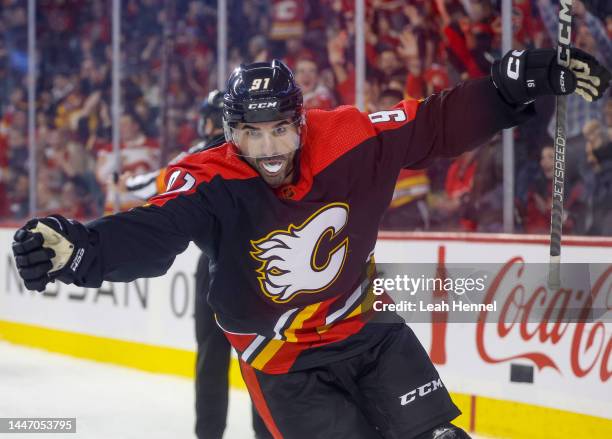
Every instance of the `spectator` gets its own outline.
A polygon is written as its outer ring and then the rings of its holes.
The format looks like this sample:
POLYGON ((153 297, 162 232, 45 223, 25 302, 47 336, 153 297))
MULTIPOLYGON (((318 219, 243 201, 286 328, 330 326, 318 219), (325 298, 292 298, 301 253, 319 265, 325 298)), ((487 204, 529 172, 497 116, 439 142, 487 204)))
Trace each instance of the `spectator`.
POLYGON ((390 109, 402 100, 403 98, 402 92, 398 90, 389 88, 381 91, 375 111, 387 110, 390 109))
MULTIPOLYGON (((519 207, 523 230, 527 233, 550 233, 550 226, 555 152, 551 140, 541 149, 540 166, 536 174, 531 180, 528 190, 526 204, 519 207)), ((583 185, 579 183, 571 185, 566 184, 565 191, 563 226, 565 232, 572 233, 576 227, 581 227, 582 221, 586 213, 583 204, 583 185)))
POLYGON ((397 76, 405 77, 406 73, 406 69, 401 64, 397 54, 393 49, 384 49, 379 55, 377 59, 377 69, 378 81, 381 83, 387 83, 393 78, 397 76))
POLYGON ((55 171, 58 170, 42 168, 38 174, 37 179, 37 190, 36 195, 37 209, 36 216, 46 216, 58 211, 61 206, 61 202, 60 198, 62 183, 61 174, 55 171))
MULTIPOLYGON (((483 53, 476 52, 476 37, 474 34, 472 24, 462 5, 455 3, 452 8, 448 8, 443 0, 436 0, 436 4, 442 20, 443 26, 443 32, 446 42, 448 58, 460 75, 461 79, 474 78, 482 76, 486 74, 487 70, 483 68, 483 64, 480 58, 484 57, 483 53)), ((480 52, 483 52, 483 48, 480 48, 480 52)))
POLYGON ((10 172, 8 156, 8 143, 5 135, 4 137, 2 126, 0 124, 0 219, 9 215, 8 185, 10 180, 10 172))
POLYGON ((87 203, 87 198, 85 198, 86 192, 85 188, 79 186, 73 181, 67 181, 62 187, 59 197, 61 204, 61 209, 69 218, 84 218, 93 215, 89 208, 90 203, 87 203))
MULTIPOLYGON (((134 114, 127 113, 121 116, 120 125, 120 151, 121 169, 125 172, 136 174, 151 172, 159 167, 159 146, 156 140, 146 137, 138 120, 134 114)), ((115 165, 112 144, 108 143, 99 147, 96 168, 96 176, 99 184, 106 188, 106 196, 105 211, 113 212, 115 194, 113 177, 115 170, 115 165)), ((120 194, 118 197, 121 211, 140 204, 140 200, 128 194, 120 194)))
POLYGON ((18 220, 25 218, 29 213, 29 179, 27 171, 21 168, 11 168, 10 185, 13 189, 8 195, 10 217, 13 219, 18 220))
POLYGON ((483 146, 477 155, 477 162, 472 187, 468 193, 463 196, 460 216, 464 229, 478 232, 499 233, 503 231, 503 202, 502 151, 500 144, 501 139, 497 137, 487 145, 483 146))
POLYGON ((295 71, 295 77, 296 81, 301 88, 304 96, 304 106, 307 108, 330 109, 334 107, 334 100, 330 91, 326 86, 322 84, 319 78, 318 68, 314 60, 307 58, 297 59, 295 71))
POLYGON ((267 41, 264 35, 255 35, 249 40, 248 49, 248 59, 252 62, 262 62, 268 58, 268 46, 267 41))
POLYGON ((471 230, 475 228, 473 222, 462 215, 472 189, 477 166, 477 160, 480 149, 476 149, 463 154, 454 161, 448 169, 445 181, 445 192, 431 200, 437 221, 441 220, 448 224, 454 224, 454 229, 471 230))
POLYGON ((591 224, 589 226, 588 234, 595 235, 612 236, 612 143, 598 120, 588 121, 583 130, 586 140, 586 147, 587 162, 592 172, 591 176, 590 187, 591 224))
POLYGON ((347 32, 340 31, 333 35, 329 38, 327 43, 328 59, 331 65, 335 80, 336 86, 336 92, 339 98, 340 104, 352 104, 355 100, 355 88, 354 67, 349 63, 347 63, 346 52, 349 37, 347 32))
POLYGON ((607 137, 608 139, 612 139, 612 95, 608 95, 606 99, 604 114, 605 118, 605 125, 607 128, 607 137))
POLYGON ((285 43, 286 50, 283 59, 290 68, 294 71, 297 67, 297 62, 302 59, 309 59, 316 63, 315 55, 312 51, 304 47, 303 40, 298 38, 290 38, 285 43))

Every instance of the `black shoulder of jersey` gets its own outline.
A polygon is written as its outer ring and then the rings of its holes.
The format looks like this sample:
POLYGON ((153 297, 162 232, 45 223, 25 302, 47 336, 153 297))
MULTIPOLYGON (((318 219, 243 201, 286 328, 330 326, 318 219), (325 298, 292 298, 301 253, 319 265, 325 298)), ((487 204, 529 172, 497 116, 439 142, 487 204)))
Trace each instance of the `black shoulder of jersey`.
POLYGON ((188 151, 189 155, 190 154, 198 153, 210 149, 223 145, 225 143, 225 139, 224 135, 220 135, 215 137, 209 142, 201 142, 191 147, 188 151))

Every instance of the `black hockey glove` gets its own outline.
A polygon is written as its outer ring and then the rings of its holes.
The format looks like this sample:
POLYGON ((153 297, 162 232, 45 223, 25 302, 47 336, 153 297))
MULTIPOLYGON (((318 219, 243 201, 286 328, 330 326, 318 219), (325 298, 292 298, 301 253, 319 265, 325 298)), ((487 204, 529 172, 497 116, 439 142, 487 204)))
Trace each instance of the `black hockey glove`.
POLYGON ((88 250, 89 244, 89 233, 83 225, 75 221, 66 219, 58 214, 43 218, 36 218, 29 221, 15 233, 12 248, 17 268, 28 290, 44 291, 47 284, 57 279, 65 283, 70 283, 79 278, 85 273, 92 260, 93 256, 88 250))
POLYGON ((502 96, 508 103, 516 105, 529 103, 539 96, 550 95, 566 95, 575 92, 589 102, 601 98, 609 85, 611 75, 595 58, 580 49, 572 48, 570 65, 569 69, 558 65, 556 50, 550 49, 513 50, 509 52, 500 60, 496 60, 492 66, 491 74, 494 83, 502 96))

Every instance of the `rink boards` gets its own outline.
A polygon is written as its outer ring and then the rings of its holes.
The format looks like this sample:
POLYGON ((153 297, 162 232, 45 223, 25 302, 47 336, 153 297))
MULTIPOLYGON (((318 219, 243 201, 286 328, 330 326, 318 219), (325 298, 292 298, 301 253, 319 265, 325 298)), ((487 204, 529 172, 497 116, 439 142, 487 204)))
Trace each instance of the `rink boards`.
MULTIPOLYGON (((459 421, 463 427, 481 434, 517 438, 612 437, 612 405, 610 388, 612 327, 609 322, 570 323, 557 340, 542 338, 537 323, 516 326, 501 334, 495 324, 453 323, 434 329, 430 322, 411 325, 430 354, 463 414, 459 421), (511 365, 533 369, 533 383, 511 382, 510 375, 511 365)), ((18 279, 10 253, 12 230, 0 228, 0 338, 17 343, 156 372, 193 376, 195 343, 193 329, 194 274, 198 251, 192 246, 178 258, 166 276, 125 284, 104 284, 99 290, 54 284, 43 294, 26 292, 18 279)), ((518 257, 527 262, 548 262, 548 246, 546 237, 520 237, 507 235, 413 234, 382 233, 376 249, 377 262, 433 263, 474 262, 503 263, 518 257)), ((563 249, 563 261, 612 263, 612 239, 569 238, 563 249)), ((602 289, 612 301, 612 277, 603 265, 603 271, 594 275, 601 277, 602 289)), ((232 375, 234 385, 243 386, 234 360, 232 375)))

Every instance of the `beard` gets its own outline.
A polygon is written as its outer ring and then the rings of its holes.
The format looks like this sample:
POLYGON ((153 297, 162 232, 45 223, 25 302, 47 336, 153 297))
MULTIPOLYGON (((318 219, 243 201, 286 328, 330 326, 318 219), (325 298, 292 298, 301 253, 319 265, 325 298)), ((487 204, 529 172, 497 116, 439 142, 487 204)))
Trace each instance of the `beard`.
POLYGON ((293 176, 295 151, 287 154, 263 158, 248 158, 247 161, 260 175, 265 182, 272 188, 276 188, 289 182, 293 176))

